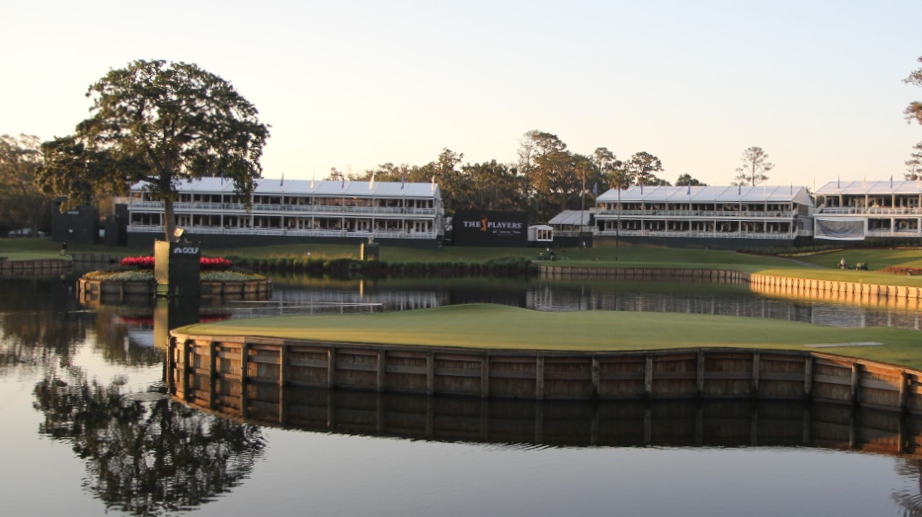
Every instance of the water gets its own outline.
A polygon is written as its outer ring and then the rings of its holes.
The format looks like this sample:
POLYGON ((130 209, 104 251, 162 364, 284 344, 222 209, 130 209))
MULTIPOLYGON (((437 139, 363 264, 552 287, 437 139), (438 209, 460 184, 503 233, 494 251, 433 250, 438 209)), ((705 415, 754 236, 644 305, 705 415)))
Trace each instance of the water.
MULTIPOLYGON (((746 403, 545 403, 448 399, 290 389, 280 394, 287 407, 283 421, 268 407, 260 420, 243 422, 174 402, 164 396, 162 350, 152 346, 154 307, 146 303, 85 307, 76 301, 71 279, 0 279, 0 395, 3 507, 5 515, 178 515, 194 511, 196 515, 541 515, 582 514, 673 515, 922 515, 922 455, 916 452, 922 426, 917 420, 838 407, 746 403)), ((912 328, 919 312, 903 307, 845 305, 819 300, 788 301, 751 293, 742 285, 591 282, 416 280, 333 282, 296 278, 278 280, 271 303, 241 302, 199 309, 201 317, 238 318, 275 314, 402 310, 488 300, 544 310, 659 310, 772 317, 848 325, 890 324, 912 328)))

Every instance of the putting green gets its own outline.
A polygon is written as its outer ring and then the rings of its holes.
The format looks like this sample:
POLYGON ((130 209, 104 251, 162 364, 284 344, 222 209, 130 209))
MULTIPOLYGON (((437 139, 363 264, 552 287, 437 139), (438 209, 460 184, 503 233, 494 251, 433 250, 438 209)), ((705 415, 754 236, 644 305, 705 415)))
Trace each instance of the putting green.
POLYGON ((413 311, 361 314, 272 317, 196 324, 176 329, 179 333, 208 336, 244 336, 277 338, 295 340, 512 349, 527 349, 577 351, 619 351, 706 347, 730 347, 813 350, 868 359, 922 369, 922 333, 914 330, 881 327, 869 328, 841 328, 778 320, 690 314, 605 311, 543 312, 500 305, 472 304, 413 311), (877 342, 883 346, 866 346, 877 342), (819 349, 808 345, 824 345, 819 349))

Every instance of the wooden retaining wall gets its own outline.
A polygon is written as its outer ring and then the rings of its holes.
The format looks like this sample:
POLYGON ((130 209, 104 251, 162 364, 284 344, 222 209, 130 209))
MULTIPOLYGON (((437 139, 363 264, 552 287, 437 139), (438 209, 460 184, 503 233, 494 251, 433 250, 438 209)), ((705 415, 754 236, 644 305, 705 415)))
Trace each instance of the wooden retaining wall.
POLYGON ((869 284, 861 282, 847 282, 781 277, 757 274, 750 274, 749 279, 750 285, 760 289, 784 289, 794 292, 815 292, 838 293, 861 297, 885 297, 898 299, 919 300, 922 296, 922 288, 905 286, 873 284, 869 284))
POLYGON ((790 299, 803 299, 884 309, 898 309, 908 311, 922 311, 922 298, 879 295, 866 292, 839 290, 817 290, 804 287, 791 282, 780 282, 771 284, 765 283, 753 284, 749 285, 751 291, 757 293, 768 296, 790 299))
POLYGON ((65 259, 39 259, 35 260, 16 260, 12 261, 6 260, 0 261, 0 276, 15 276, 45 274, 60 274, 68 271, 73 267, 73 263, 69 260, 65 259))
POLYGON ((74 253, 69 253, 69 255, 75 264, 82 266, 93 265, 116 265, 120 263, 122 256, 99 253, 90 253, 76 252, 74 253))
MULTIPOLYGON (((157 291, 157 284, 152 281, 136 281, 89 280, 81 277, 78 281, 78 297, 81 301, 88 302, 100 301, 104 299, 121 302, 130 297, 153 297, 157 291)), ((271 297, 272 289, 272 282, 268 279, 261 280, 213 282, 205 281, 201 283, 201 298, 246 299, 267 299, 271 297)))
POLYGON ((547 351, 522 351, 300 342, 262 338, 193 336, 172 332, 168 354, 168 381, 177 396, 194 404, 211 404, 213 398, 241 399, 236 403, 245 413, 247 392, 243 386, 295 386, 339 388, 433 395, 544 400, 718 398, 797 399, 847 404, 891 411, 922 414, 922 386, 920 372, 896 366, 817 352, 711 348, 634 352, 567 353, 547 351))

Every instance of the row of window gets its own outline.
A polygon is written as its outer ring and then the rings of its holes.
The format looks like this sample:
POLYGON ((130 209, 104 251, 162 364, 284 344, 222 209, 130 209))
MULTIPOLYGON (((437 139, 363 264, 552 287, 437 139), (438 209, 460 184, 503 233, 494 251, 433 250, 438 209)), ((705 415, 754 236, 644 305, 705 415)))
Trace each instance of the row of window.
MULTIPOLYGON (((387 231, 401 231, 430 232, 434 226, 434 220, 383 220, 339 218, 286 218, 263 216, 207 215, 178 215, 177 226, 185 228, 245 228, 268 229, 313 230, 387 231)), ((130 219, 132 225, 145 226, 163 226, 161 213, 134 213, 130 219)))

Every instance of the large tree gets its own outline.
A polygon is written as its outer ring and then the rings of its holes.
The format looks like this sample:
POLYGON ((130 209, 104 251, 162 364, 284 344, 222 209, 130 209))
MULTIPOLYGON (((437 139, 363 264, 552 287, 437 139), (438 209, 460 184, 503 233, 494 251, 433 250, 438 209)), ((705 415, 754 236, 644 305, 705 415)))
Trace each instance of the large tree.
MULTIPOLYGON (((912 101, 904 111, 907 121, 911 123, 914 120, 921 124, 922 124, 922 102, 916 101, 912 101)), ((918 68, 912 72, 908 77, 904 79, 904 82, 911 85, 922 87, 922 68, 918 68)), ((917 61, 922 62, 922 57, 918 57, 917 61)))
MULTIPOLYGON (((916 180, 920 179, 920 163, 922 163, 922 141, 914 146, 914 151, 911 155, 911 159, 906 162, 907 168, 906 179, 912 180, 916 180)), ((922 124, 922 102, 916 101, 912 101, 904 112, 908 123, 915 121, 922 124)), ((904 79, 904 83, 922 87, 922 67, 913 71, 908 77, 904 79)), ((922 56, 917 60, 922 63, 922 56)))
POLYGON ((754 186, 769 179, 767 173, 773 169, 774 164, 768 161, 768 154, 760 147, 753 146, 744 150, 741 157, 742 165, 736 169, 737 175, 734 182, 731 184, 744 186, 749 185, 754 186))
POLYGON ((457 153, 444 147, 437 160, 416 169, 405 168, 400 172, 409 176, 407 181, 430 181, 439 185, 443 203, 446 209, 452 211, 463 210, 470 207, 473 199, 473 189, 471 178, 459 168, 463 157, 463 153, 457 153))
POLYGON ((471 178, 474 196, 470 208, 477 208, 487 210, 515 210, 520 209, 522 203, 521 196, 523 179, 517 173, 517 168, 493 161, 476 164, 467 164, 462 167, 463 173, 471 178))
POLYGON ((707 186, 707 184, 700 181, 690 175, 690 174, 686 173, 678 177, 675 183, 676 186, 707 186))
POLYGON ((580 187, 580 180, 575 157, 567 148, 566 144, 557 135, 537 130, 533 130, 526 133, 519 152, 520 161, 519 168, 526 177, 529 197, 533 203, 532 210, 537 220, 547 220, 557 212, 566 208, 570 199, 574 199, 580 187))
POLYGON ((2 135, 0 139, 0 225, 12 229, 29 229, 32 236, 37 236, 39 230, 43 225, 51 206, 51 198, 43 194, 35 185, 36 176, 42 164, 42 157, 39 147, 39 138, 35 136, 21 135, 17 137, 2 135))
POLYGON ((904 162, 907 168, 907 172, 904 175, 905 179, 915 181, 922 180, 922 142, 915 144, 913 153, 910 155, 910 159, 904 162))
POLYGON ((167 240, 174 240, 175 218, 173 207, 179 182, 209 176, 226 178, 234 183, 236 191, 244 203, 248 203, 262 169, 259 161, 269 133, 268 126, 258 121, 256 108, 236 91, 229 82, 192 64, 137 60, 122 69, 112 70, 88 89, 87 96, 92 99, 91 117, 79 123, 74 135, 46 143, 46 162, 40 181, 45 189, 68 197, 67 207, 78 204, 86 184, 107 182, 123 191, 134 182, 145 181, 152 197, 163 201, 165 214, 165 232, 167 240), (48 157, 62 159, 62 164, 48 157))
MULTIPOLYGON (((597 147, 593 154, 593 158, 596 166, 596 171, 592 179, 592 186, 593 196, 597 197, 599 192, 603 192, 608 189, 609 177, 613 170, 622 166, 622 164, 617 158, 615 154, 606 147, 597 147)), ((589 185, 587 181, 587 189, 589 185)))
POLYGON ((655 173, 664 171, 660 158, 646 152, 637 152, 624 165, 628 176, 633 179, 635 185, 669 185, 669 182, 657 177, 655 173))

